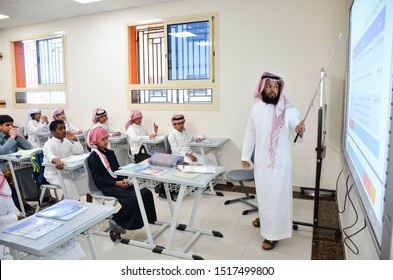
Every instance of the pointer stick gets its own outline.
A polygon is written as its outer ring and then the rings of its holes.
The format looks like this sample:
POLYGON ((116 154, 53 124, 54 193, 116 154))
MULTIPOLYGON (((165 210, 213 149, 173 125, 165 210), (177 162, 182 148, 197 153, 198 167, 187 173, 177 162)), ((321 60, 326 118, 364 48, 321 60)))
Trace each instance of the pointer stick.
MULTIPOLYGON (((335 47, 332 52, 329 59, 327 66, 325 71, 325 73, 328 73, 328 70, 331 64, 333 58, 339 45, 341 40, 342 34, 340 33, 337 40, 335 47)), ((325 76, 324 74, 319 81, 313 97, 307 111, 303 120, 305 121, 308 115, 313 103, 316 96, 319 90, 321 83, 325 76)), ((294 142, 295 144, 299 136, 299 134, 297 134, 294 140, 294 142)))

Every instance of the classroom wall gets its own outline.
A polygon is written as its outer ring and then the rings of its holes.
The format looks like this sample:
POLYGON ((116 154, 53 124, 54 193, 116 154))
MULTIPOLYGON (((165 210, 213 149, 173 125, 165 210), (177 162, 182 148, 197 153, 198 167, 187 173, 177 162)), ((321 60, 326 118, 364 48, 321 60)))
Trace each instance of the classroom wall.
MULTIPOLYGON (((108 111, 110 124, 124 131, 124 124, 129 115, 126 104, 127 50, 126 24, 147 20, 213 12, 218 13, 218 27, 219 83, 220 105, 218 111, 181 111, 181 105, 177 112, 186 114, 186 128, 192 132, 200 132, 212 137, 227 137, 232 140, 223 148, 222 163, 228 169, 239 168, 245 123, 250 110, 254 103, 253 92, 262 72, 267 71, 279 74, 285 81, 285 95, 304 116, 316 91, 320 78, 320 68, 326 66, 340 33, 344 35, 330 66, 326 83, 326 102, 328 107, 325 125, 326 133, 326 152, 322 166, 321 189, 335 189, 337 179, 343 167, 341 159, 342 130, 345 81, 347 22, 348 11, 351 0, 215 0, 187 0, 178 2, 106 13, 15 28, 0 30, 0 49, 4 57, 0 64, 0 99, 7 99, 7 108, 0 108, 0 114, 10 113, 18 125, 23 126, 26 119, 26 109, 14 109, 12 102, 12 83, 9 39, 58 31, 66 31, 66 39, 69 92, 69 107, 66 112, 71 122, 85 130, 91 125, 91 113, 95 107, 102 106, 108 111)), ((293 145, 293 186, 315 187, 317 116, 319 105, 318 94, 306 120, 306 134, 303 140, 293 145)), ((165 135, 171 130, 170 117, 174 111, 144 111, 143 125, 148 131, 155 120, 158 124, 160 134, 165 135)), ((376 258, 371 248, 366 247, 360 256, 349 256, 349 258, 376 258)), ((350 213, 342 222, 346 223, 352 218, 350 213)), ((44 109, 43 113, 50 115, 52 110, 44 109)))

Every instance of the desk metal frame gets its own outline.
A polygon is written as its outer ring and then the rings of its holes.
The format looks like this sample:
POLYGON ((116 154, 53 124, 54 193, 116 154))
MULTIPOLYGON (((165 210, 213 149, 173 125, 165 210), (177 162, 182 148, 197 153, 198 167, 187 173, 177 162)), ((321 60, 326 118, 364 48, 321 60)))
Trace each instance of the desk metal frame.
MULTIPOLYGON (((155 245, 152 252, 165 254, 187 259, 204 259, 197 255, 193 255, 188 253, 194 244, 201 235, 210 235, 216 237, 224 237, 219 231, 197 228, 194 224, 198 208, 201 195, 215 177, 225 172, 224 167, 216 166, 216 174, 201 174, 194 178, 185 178, 174 175, 179 171, 174 168, 168 168, 168 171, 158 176, 141 174, 135 172, 131 170, 121 169, 115 172, 117 175, 127 176, 132 180, 142 215, 150 247, 154 244, 153 237, 150 231, 150 226, 148 222, 140 191, 143 186, 141 182, 145 181, 163 182, 165 187, 169 208, 172 215, 172 219, 170 223, 169 234, 168 239, 165 246, 155 245), (194 202, 188 225, 184 224, 179 224, 179 217, 182 206, 183 198, 192 191, 194 195, 194 202), (181 250, 174 250, 175 232, 177 230, 188 231, 194 234, 181 250), (169 189, 175 186, 180 190, 175 204, 170 198, 169 189)), ((122 243, 131 244, 126 242, 122 243)))
MULTIPOLYGON (((68 221, 60 221, 63 225, 44 235, 35 240, 26 237, 0 232, 0 243, 10 248, 11 255, 16 259, 20 259, 19 251, 25 252, 40 257, 47 255, 51 251, 71 240, 81 234, 85 233, 87 237, 88 243, 93 259, 98 259, 98 257, 91 233, 94 226, 104 220, 115 212, 115 207, 111 206, 88 203, 84 203, 83 205, 88 207, 88 209, 77 216, 68 221)), ((9 228, 23 222, 36 216, 35 214, 20 221, 10 224, 9 228)))

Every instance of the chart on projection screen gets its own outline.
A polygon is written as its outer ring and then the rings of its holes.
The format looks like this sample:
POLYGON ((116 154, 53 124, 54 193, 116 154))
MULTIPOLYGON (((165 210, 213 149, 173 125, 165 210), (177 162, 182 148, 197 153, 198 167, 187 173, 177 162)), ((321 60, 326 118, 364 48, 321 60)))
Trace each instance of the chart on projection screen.
POLYGON ((351 8, 350 23, 348 86, 347 91, 346 131, 344 151, 346 159, 354 170, 361 185, 356 187, 363 189, 363 200, 365 195, 370 203, 379 227, 382 222, 384 187, 386 180, 387 163, 391 108, 392 84, 393 14, 392 1, 383 0, 377 1, 355 1, 351 8))

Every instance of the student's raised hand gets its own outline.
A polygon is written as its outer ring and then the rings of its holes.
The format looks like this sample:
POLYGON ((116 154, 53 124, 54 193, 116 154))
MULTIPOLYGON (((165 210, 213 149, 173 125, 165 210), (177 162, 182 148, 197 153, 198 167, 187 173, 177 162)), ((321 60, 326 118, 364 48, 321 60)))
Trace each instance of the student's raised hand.
POLYGON ((153 125, 154 132, 157 134, 158 132, 158 128, 159 128, 157 124, 154 122, 153 125))

